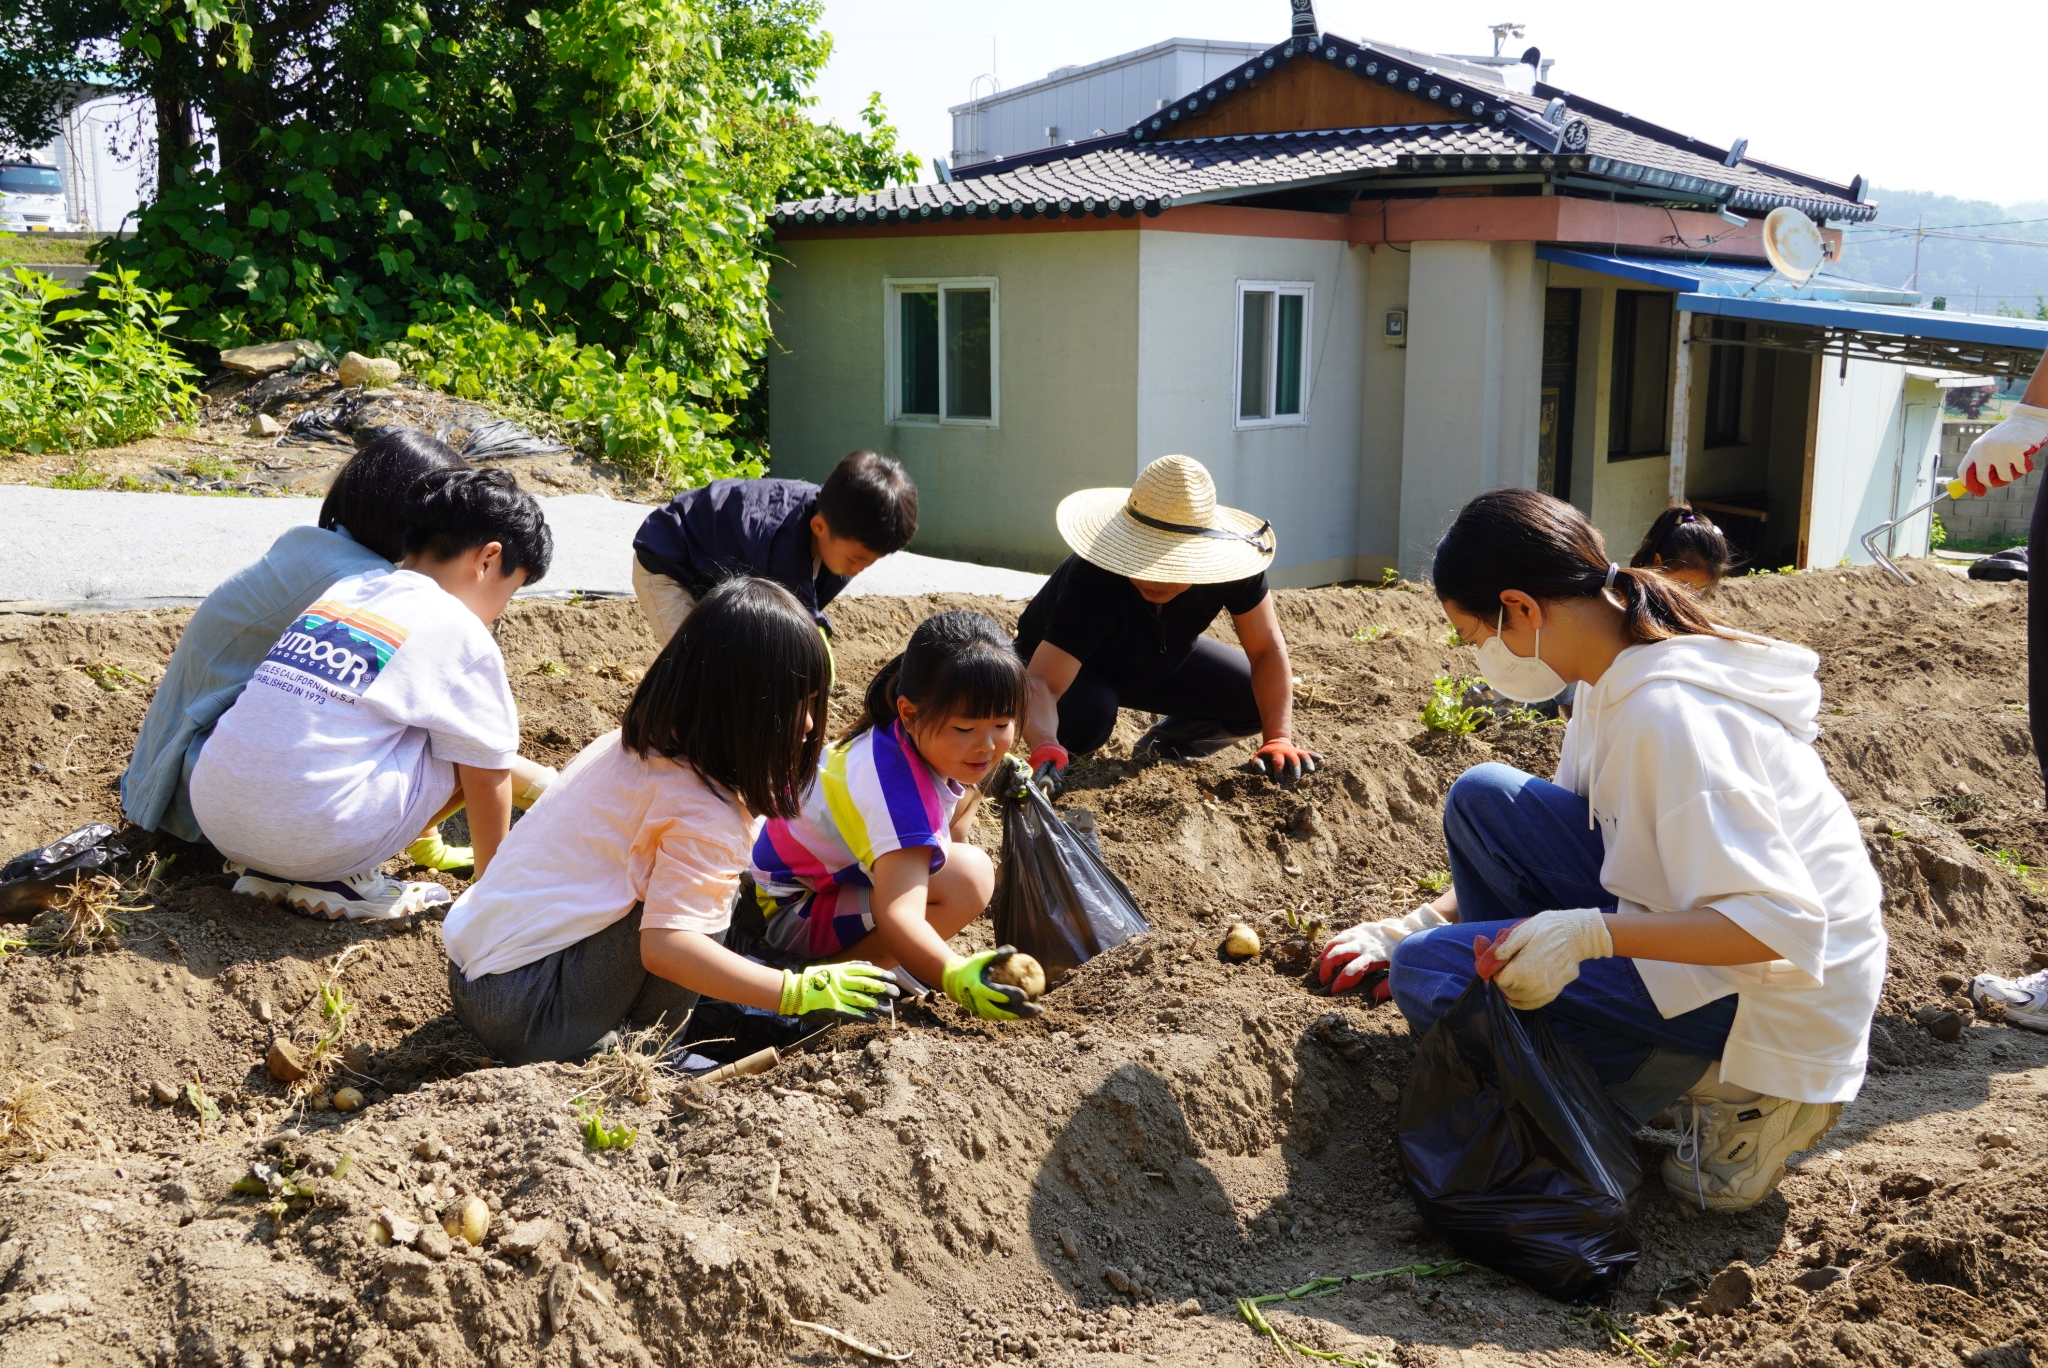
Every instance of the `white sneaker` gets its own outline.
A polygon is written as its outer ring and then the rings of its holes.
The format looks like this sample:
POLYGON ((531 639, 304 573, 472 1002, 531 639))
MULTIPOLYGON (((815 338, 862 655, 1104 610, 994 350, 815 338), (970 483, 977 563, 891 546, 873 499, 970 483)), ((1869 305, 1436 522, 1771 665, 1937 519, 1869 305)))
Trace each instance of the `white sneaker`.
POLYGON ((1969 987, 1969 997, 1975 1003, 1996 1002, 2005 1006, 2004 1019, 2008 1024, 2026 1027, 2038 1031, 2048 1031, 2048 968, 2013 980, 1985 973, 1975 976, 1969 987))
POLYGON ((292 882, 246 869, 232 891, 266 899, 315 919, 359 921, 396 920, 451 903, 450 893, 439 884, 428 882, 400 882, 376 869, 336 881, 292 882))
POLYGON ((1695 1087, 1675 1107, 1684 1123, 1680 1148, 1665 1157, 1660 1170, 1665 1186, 1682 1200, 1697 1202, 1702 1210, 1735 1211, 1753 1207, 1772 1193, 1785 1173, 1784 1159, 1817 1143, 1839 1118, 1843 1105, 1802 1103, 1751 1092, 1726 1084, 1695 1087))

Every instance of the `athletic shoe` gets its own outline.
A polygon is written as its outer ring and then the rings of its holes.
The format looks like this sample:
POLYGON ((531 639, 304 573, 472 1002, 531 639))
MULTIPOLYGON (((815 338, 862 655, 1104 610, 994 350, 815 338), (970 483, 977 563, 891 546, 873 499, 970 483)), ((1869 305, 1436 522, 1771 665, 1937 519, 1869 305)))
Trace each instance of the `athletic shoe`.
POLYGON ((336 881, 290 882, 246 869, 233 891, 263 898, 314 919, 358 921, 397 920, 452 902, 446 888, 430 882, 401 882, 374 870, 336 881))
POLYGON ((2038 1031, 2048 1031, 2048 968, 2013 980, 1985 973, 1977 976, 1970 983, 1969 995, 1973 1003, 1999 1002, 2004 1008, 2004 1020, 2007 1024, 2026 1027, 2038 1031))
POLYGON ((415 865, 440 872, 452 873, 474 869, 474 853, 472 847, 453 847, 446 844, 437 825, 405 849, 404 853, 415 865))
POLYGON ((1680 1146, 1660 1166, 1665 1186, 1682 1200, 1697 1202, 1702 1210, 1733 1211, 1751 1208, 1772 1194, 1784 1174, 1786 1157, 1814 1146, 1839 1118, 1843 1105, 1801 1103, 1751 1092, 1725 1083, 1694 1088, 1676 1106, 1684 1122, 1680 1146))

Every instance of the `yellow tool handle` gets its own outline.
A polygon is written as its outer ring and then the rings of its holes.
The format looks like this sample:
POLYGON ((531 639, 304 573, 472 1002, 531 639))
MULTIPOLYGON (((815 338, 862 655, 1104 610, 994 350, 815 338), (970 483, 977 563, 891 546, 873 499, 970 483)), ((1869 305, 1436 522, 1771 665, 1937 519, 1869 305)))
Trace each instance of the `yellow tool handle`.
POLYGON ((1964 481, 1957 479, 1946 482, 1947 493, 1950 499, 1959 501, 1968 496, 1970 491, 1964 481))

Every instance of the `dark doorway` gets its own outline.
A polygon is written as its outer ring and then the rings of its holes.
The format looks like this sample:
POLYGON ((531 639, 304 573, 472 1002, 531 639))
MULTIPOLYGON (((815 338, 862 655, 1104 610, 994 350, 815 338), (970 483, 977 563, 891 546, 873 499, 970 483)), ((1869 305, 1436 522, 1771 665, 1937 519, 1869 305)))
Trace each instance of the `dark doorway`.
POLYGON ((1546 291, 1539 415, 1538 490, 1568 501, 1571 495, 1574 402, 1577 385, 1577 372, 1580 290, 1553 288, 1546 291))

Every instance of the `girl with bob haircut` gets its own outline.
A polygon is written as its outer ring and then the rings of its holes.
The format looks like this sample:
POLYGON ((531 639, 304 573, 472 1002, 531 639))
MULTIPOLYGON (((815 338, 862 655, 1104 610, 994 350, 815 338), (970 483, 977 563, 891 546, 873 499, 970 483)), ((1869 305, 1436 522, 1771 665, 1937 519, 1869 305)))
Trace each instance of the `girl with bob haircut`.
POLYGON ((1006 1020, 1037 1013, 1018 989, 987 983, 985 970, 1014 952, 1009 946, 967 957, 954 953, 946 942, 985 911, 995 885, 991 860, 968 840, 985 782, 1012 745, 1025 698, 1025 668, 999 624, 979 613, 956 610, 927 619, 914 632, 904 652, 883 666, 867 689, 859 722, 827 753, 797 812, 769 820, 754 846, 751 871, 766 922, 765 943, 799 964, 855 957, 941 985, 948 996, 983 1019, 1006 1020))
POLYGON ((821 751, 830 685, 830 658, 809 614, 788 591, 767 580, 740 578, 716 586, 694 607, 636 688, 620 729, 595 740, 568 765, 546 795, 510 833, 485 875, 456 901, 443 926, 456 1014, 498 1058, 511 1064, 582 1059, 605 1045, 617 1029, 685 1022, 700 994, 795 1016, 822 1009, 863 1016, 897 990, 888 975, 862 962, 819 966, 795 975, 735 955, 721 944, 755 832, 763 819, 794 816, 821 751))
POLYGON ((1391 995, 1417 1033, 1431 1026, 1478 976, 1489 977, 1514 1007, 1545 1012, 1586 1057, 1614 1100, 1640 1123, 1677 1101, 1687 1139, 1661 1166, 1664 1182, 1680 1199, 1720 1211, 1750 1208, 1776 1188, 1787 1156, 1816 1144, 1859 1090, 1887 951, 1878 884, 1854 817, 1813 748, 1821 696, 1813 651, 1711 624, 1694 596, 1658 572, 1609 563, 1599 534, 1572 505, 1526 489, 1503 489, 1468 502, 1437 546, 1432 576, 1443 607, 1498 693, 1530 702, 1578 685, 1554 783, 1496 763, 1471 768, 1452 785, 1443 817, 1454 884, 1442 898, 1402 918, 1363 925, 1337 936, 1322 958, 1321 976, 1339 990, 1389 963, 1391 995))
POLYGON ((1630 561, 1630 568, 1656 569, 1702 596, 1708 596, 1736 566, 1727 539, 1721 529, 1695 511, 1691 505, 1681 501, 1666 508, 1653 522, 1630 561))

